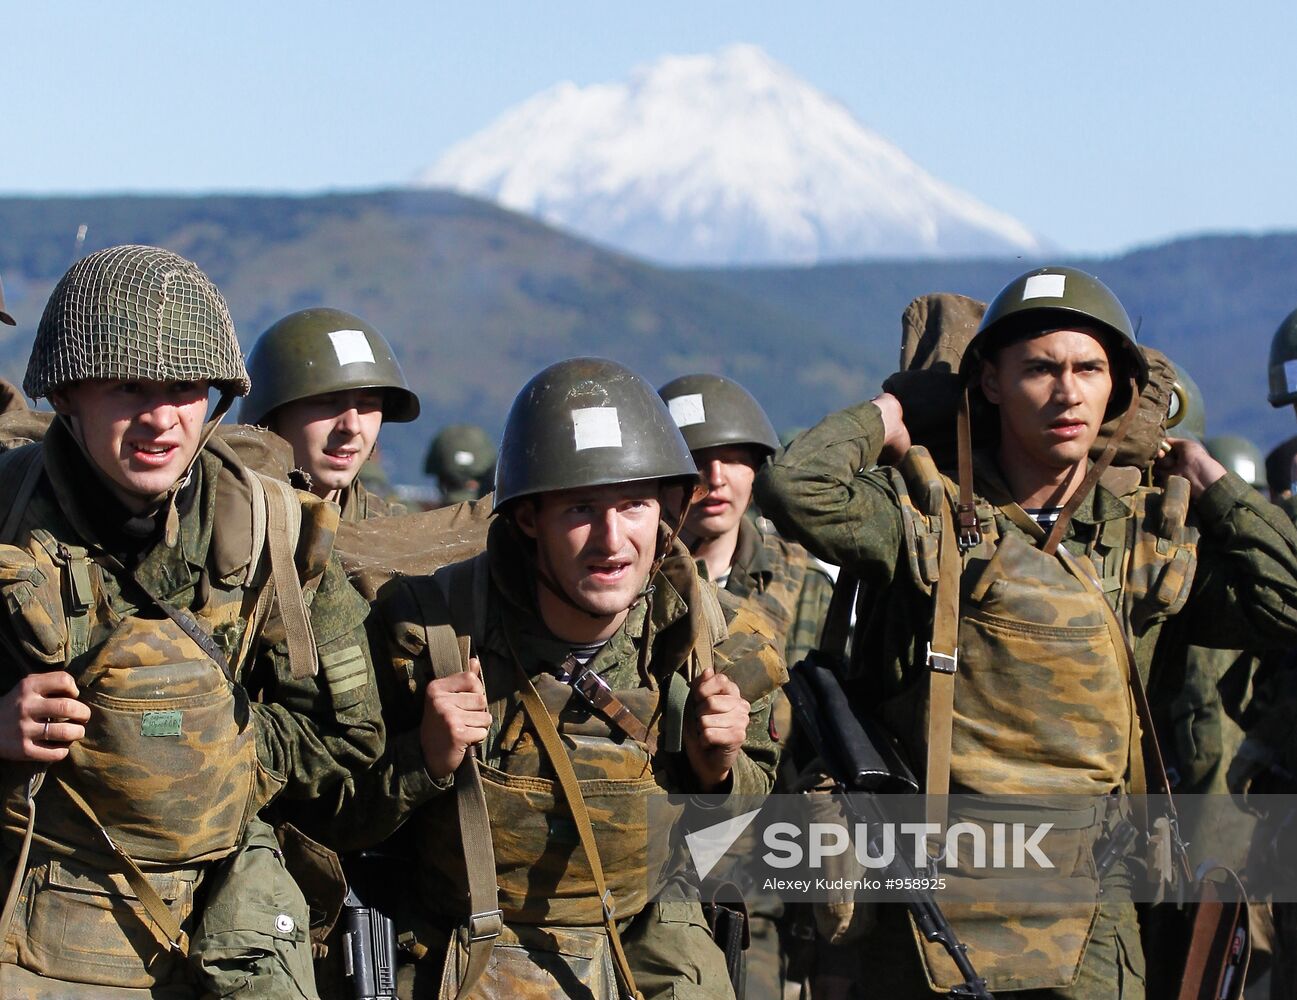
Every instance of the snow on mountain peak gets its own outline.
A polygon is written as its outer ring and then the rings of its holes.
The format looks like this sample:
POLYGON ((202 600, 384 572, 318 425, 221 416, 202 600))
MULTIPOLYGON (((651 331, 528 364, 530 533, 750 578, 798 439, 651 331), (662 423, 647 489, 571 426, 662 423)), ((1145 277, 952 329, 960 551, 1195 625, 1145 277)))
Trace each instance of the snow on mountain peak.
POLYGON ((929 175, 893 145, 858 122, 851 113, 751 44, 735 44, 709 55, 671 55, 634 71, 625 83, 558 84, 513 107, 480 132, 452 147, 415 182, 482 196, 630 253, 672 264, 800 263, 865 257, 954 256, 1038 251, 1042 243, 1022 224, 929 175))

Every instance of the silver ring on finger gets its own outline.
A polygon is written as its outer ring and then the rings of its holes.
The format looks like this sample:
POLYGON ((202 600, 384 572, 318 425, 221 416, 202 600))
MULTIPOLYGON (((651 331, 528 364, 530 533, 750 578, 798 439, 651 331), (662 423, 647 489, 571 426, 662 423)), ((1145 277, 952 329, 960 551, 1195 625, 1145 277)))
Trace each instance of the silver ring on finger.
POLYGON ((49 741, 49 732, 50 720, 46 719, 44 723, 42 734, 42 741, 49 741))

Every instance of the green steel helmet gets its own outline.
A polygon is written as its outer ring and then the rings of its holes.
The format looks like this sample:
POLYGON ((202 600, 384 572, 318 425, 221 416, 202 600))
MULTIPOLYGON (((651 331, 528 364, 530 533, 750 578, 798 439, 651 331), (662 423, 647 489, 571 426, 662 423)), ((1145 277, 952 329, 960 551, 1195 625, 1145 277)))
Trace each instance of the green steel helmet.
POLYGON ((152 246, 126 245, 99 250, 74 264, 55 286, 39 323, 23 384, 27 395, 40 399, 61 386, 87 379, 209 382, 224 393, 243 396, 249 389, 249 380, 227 305, 216 287, 195 264, 169 251, 152 246))
POLYGON ((1258 447, 1246 438, 1235 435, 1219 435, 1208 439, 1203 443, 1211 456, 1250 485, 1259 490, 1264 490, 1268 487, 1265 478, 1265 460, 1258 447))
POLYGON ((239 418, 241 423, 263 425, 273 410, 285 404, 323 394, 354 389, 384 389, 383 421, 397 423, 415 420, 421 411, 418 398, 411 390, 387 340, 372 325, 345 311, 323 307, 301 310, 279 319, 258 338, 247 361, 253 387, 241 404, 239 418))
POLYGON ((1269 403, 1276 408, 1297 402, 1297 310, 1293 310, 1281 323, 1272 338, 1269 359, 1269 403))
POLYGON ((732 379, 712 374, 684 375, 662 386, 659 392, 692 452, 723 445, 752 445, 766 454, 773 454, 780 449, 778 434, 761 406, 748 391, 732 379))
POLYGON ((1197 384, 1182 366, 1172 360, 1175 376, 1168 405, 1165 426, 1169 436, 1190 438, 1202 442, 1206 437, 1206 417, 1204 400, 1197 384))
MULTIPOLYGON (((1075 267, 1041 267, 1019 276, 1001 290, 987 308, 976 334, 966 347, 959 371, 966 379, 971 378, 986 354, 1006 338, 1078 324, 1097 327, 1109 334, 1108 349, 1120 352, 1126 370, 1142 391, 1148 380, 1147 360, 1137 347, 1134 329, 1126 311, 1113 292, 1095 277, 1075 267)), ((1120 381, 1114 377, 1114 389, 1120 381)))
POLYGON ((449 424, 432 439, 425 461, 425 473, 436 477, 444 488, 458 489, 471 481, 481 482, 489 479, 495 467, 497 454, 494 442, 484 429, 475 424, 449 424))
POLYGON ((617 362, 598 358, 576 358, 553 364, 529 380, 511 406, 502 437, 496 477, 495 510, 520 497, 572 488, 661 479, 680 479, 696 484, 699 478, 694 460, 665 403, 645 380, 617 362))

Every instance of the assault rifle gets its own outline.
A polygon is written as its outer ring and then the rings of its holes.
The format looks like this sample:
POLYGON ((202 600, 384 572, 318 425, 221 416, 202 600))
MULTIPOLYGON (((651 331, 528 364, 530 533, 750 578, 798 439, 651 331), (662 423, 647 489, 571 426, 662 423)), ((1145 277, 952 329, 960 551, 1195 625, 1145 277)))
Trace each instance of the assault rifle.
POLYGON ((342 952, 343 974, 354 1000, 397 1000, 396 985, 396 945, 394 923, 381 909, 382 867, 393 860, 383 855, 363 852, 349 858, 347 867, 348 889, 342 908, 342 952))
MULTIPOLYGON (((814 651, 790 669, 789 683, 783 688, 796 717, 796 737, 807 742, 840 792, 849 815, 868 830, 881 831, 886 818, 875 796, 879 794, 917 794, 918 783, 881 733, 876 737, 852 710, 829 655, 814 651)), ((967 955, 967 946, 961 943, 930 890, 914 890, 907 904, 920 931, 927 940, 943 946, 965 981, 948 991, 947 997, 994 1000, 967 955)), ((901 880, 901 885, 921 885, 904 851, 894 851, 884 874, 901 880)), ((883 856, 878 843, 870 843, 872 856, 883 856)))

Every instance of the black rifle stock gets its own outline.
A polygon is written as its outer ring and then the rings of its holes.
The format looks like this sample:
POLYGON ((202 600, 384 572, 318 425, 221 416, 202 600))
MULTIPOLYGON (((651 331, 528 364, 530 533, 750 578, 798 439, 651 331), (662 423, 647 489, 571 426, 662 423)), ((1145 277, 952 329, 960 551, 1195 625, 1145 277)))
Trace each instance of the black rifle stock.
MULTIPOLYGON (((852 710, 830 658, 813 650, 806 659, 790 668, 790 679, 784 689, 795 714, 797 738, 804 738, 842 795, 845 807, 854 820, 867 824, 865 828, 880 831, 887 818, 874 796, 878 794, 917 794, 919 785, 884 736, 875 737, 852 710)), ((925 939, 943 946, 965 981, 950 990, 946 996, 994 1000, 930 890, 914 890, 906 904, 925 939)), ((917 874, 902 851, 895 851, 885 873, 892 877, 912 880, 901 884, 917 886, 917 874)), ((871 854, 879 857, 878 845, 873 844, 871 854)))
POLYGON ((396 945, 394 922, 377 904, 382 893, 373 885, 380 875, 383 863, 389 860, 380 855, 362 854, 348 858, 347 872, 349 883, 341 914, 343 974, 354 1000, 397 1000, 396 985, 396 945))

